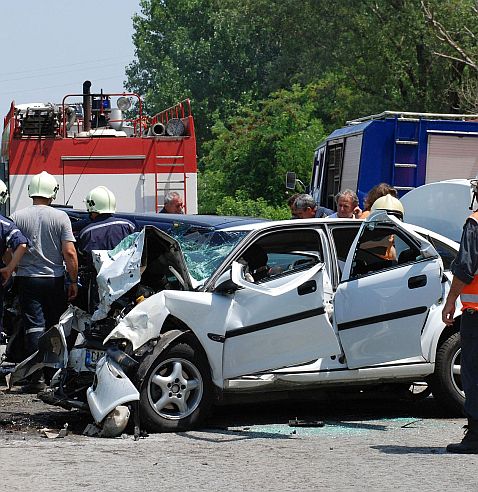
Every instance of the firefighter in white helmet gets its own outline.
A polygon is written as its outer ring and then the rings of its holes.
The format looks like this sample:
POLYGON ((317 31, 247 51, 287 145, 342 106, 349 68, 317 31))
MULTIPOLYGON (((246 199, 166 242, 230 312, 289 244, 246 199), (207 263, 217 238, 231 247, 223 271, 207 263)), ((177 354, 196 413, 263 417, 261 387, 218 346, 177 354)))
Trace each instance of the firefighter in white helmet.
MULTIPOLYGON (((380 210, 386 211, 388 215, 392 215, 402 220, 404 217, 404 208, 399 199, 389 194, 383 196, 378 198, 371 206, 371 213, 380 210)), ((378 249, 375 250, 375 254, 388 261, 397 261, 397 254, 394 242, 394 235, 389 235, 383 242, 378 249)))
POLYGON ((116 205, 116 199, 113 193, 106 186, 99 186, 92 189, 85 198, 86 208, 89 213, 90 221, 86 226, 82 228, 78 236, 78 250, 80 254, 80 273, 81 283, 84 288, 80 292, 78 304, 81 308, 91 311, 95 309, 99 299, 96 278, 96 271, 93 265, 92 250, 110 250, 117 246, 120 241, 137 229, 131 221, 126 219, 115 217, 116 205))
MULTIPOLYGON (((452 283, 442 313, 442 322, 451 327, 459 327, 461 343, 460 359, 461 363, 461 381, 465 395, 464 412, 468 420, 465 435, 460 443, 449 444, 446 448, 448 452, 463 454, 478 454, 478 211, 474 211, 467 219, 464 226, 458 254, 451 266, 453 276, 452 283), (454 320, 457 298, 460 297, 462 308, 461 320, 457 321, 454 320)), ((471 180, 473 199, 469 209, 473 210, 473 205, 478 195, 478 180, 471 180)))
MULTIPOLYGON (((75 239, 73 235, 70 219, 66 213, 50 206, 60 188, 55 178, 44 171, 33 176, 28 187, 28 193, 32 201, 32 205, 13 213, 11 217, 30 242, 31 246, 20 261, 15 281, 18 283, 19 297, 23 319, 27 352, 32 353, 38 349, 38 340, 42 333, 58 322, 60 316, 66 308, 66 300, 72 300, 76 297, 78 290, 77 282, 78 270, 77 254, 74 245, 75 239), (65 265, 69 276, 68 295, 65 296, 65 265)), ((38 376, 31 379, 30 390, 34 392, 41 389, 42 383, 38 376)))
MULTIPOLYGON (((0 272, 1 276, 0 289, 0 333, 1 335, 3 325, 2 321, 3 315, 4 288, 25 252, 29 244, 28 240, 18 228, 14 222, 0 214, 0 272), (8 263, 5 265, 1 258, 2 258, 8 263)), ((9 196, 7 188, 4 182, 0 179, 0 205, 5 204, 9 196)))
POLYGON ((91 262, 91 250, 108 250, 112 249, 124 238, 136 230, 135 224, 126 219, 115 217, 114 214, 116 210, 116 199, 113 193, 105 186, 99 186, 92 189, 85 198, 86 208, 90 216, 91 222, 80 231, 78 238, 78 250, 85 258, 86 262, 91 262))
POLYGON ((397 217, 401 220, 405 219, 404 218, 404 208, 400 200, 393 196, 388 194, 379 198, 373 203, 371 208, 371 212, 379 210, 384 210, 389 214, 397 217))

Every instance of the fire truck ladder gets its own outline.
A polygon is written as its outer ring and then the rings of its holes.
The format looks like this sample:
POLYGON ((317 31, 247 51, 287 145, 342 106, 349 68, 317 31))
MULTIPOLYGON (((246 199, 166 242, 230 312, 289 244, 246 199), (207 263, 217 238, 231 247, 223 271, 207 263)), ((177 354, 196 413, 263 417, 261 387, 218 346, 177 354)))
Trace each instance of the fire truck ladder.
POLYGON ((391 183, 397 190, 400 196, 405 192, 412 190, 418 186, 418 171, 420 151, 420 141, 421 123, 420 118, 408 116, 395 115, 393 158, 392 176, 391 183))
POLYGON ((185 170, 184 155, 156 155, 155 189, 155 196, 156 212, 159 212, 164 205, 164 196, 169 192, 177 192, 182 195, 185 207, 184 213, 187 213, 187 197, 186 180, 187 178, 185 170), (182 178, 171 179, 171 175, 181 174, 182 178), (160 204, 160 197, 162 200, 160 204))
MULTIPOLYGON (((184 150, 182 150, 183 155, 156 155, 155 190, 155 204, 157 213, 164 205, 164 196, 169 192, 174 191, 183 195, 184 211, 187 214, 187 198, 186 175, 184 155, 184 150), (182 179, 171 179, 172 174, 182 174, 182 179), (159 202, 159 196, 163 196, 163 203, 159 202)), ((159 113, 152 118, 151 125, 158 123, 162 123, 167 133, 167 125, 172 121, 177 120, 184 121, 187 117, 192 119, 190 100, 185 98, 185 100, 159 113)), ((185 149, 182 144, 179 149, 185 149)), ((185 127, 181 125, 183 130, 185 127)))

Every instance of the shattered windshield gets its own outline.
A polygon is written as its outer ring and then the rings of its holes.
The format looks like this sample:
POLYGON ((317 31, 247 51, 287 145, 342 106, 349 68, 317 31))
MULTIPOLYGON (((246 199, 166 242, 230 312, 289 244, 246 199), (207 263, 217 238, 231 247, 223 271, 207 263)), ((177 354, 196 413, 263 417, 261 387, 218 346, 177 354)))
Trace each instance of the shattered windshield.
POLYGON ((209 228, 180 224, 174 224, 174 227, 167 233, 178 241, 184 256, 190 275, 196 280, 202 283, 210 277, 224 260, 246 235, 248 231, 226 231, 209 228))

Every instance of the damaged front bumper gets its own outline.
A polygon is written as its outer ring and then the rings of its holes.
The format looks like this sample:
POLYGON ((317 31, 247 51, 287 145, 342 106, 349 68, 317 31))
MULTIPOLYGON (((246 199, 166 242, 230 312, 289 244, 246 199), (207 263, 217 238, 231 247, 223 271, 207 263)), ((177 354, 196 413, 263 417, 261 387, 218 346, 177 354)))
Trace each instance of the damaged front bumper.
POLYGON ((105 355, 97 364, 95 378, 93 385, 87 389, 87 398, 89 407, 92 415, 96 423, 101 423, 108 414, 118 406, 127 403, 140 400, 140 396, 139 392, 135 386, 125 373, 120 365, 109 355, 105 355))

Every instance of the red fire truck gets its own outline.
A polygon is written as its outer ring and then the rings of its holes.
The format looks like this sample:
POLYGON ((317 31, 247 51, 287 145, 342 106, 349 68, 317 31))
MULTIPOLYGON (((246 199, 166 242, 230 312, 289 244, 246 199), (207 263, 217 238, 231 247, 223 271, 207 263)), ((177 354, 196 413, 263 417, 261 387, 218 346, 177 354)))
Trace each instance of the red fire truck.
POLYGON ((150 117, 143 114, 142 98, 136 93, 91 93, 91 82, 85 81, 82 94, 67 94, 60 104, 44 103, 12 104, 4 122, 1 150, 0 176, 6 183, 10 192, 10 200, 4 213, 8 214, 31 203, 27 190, 31 176, 44 170, 55 176, 61 186, 55 203, 81 209, 85 207, 83 200, 90 189, 103 184, 113 191, 117 198, 118 210, 136 212, 157 212, 162 208, 165 194, 170 191, 176 191, 184 198, 185 212, 192 214, 197 213, 197 171, 195 130, 189 99, 150 117))

